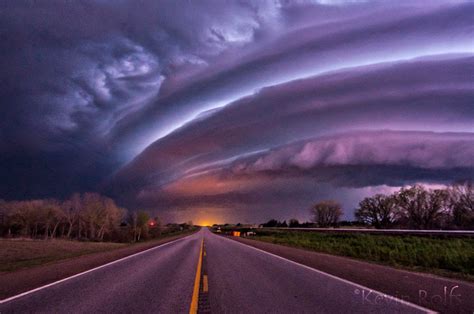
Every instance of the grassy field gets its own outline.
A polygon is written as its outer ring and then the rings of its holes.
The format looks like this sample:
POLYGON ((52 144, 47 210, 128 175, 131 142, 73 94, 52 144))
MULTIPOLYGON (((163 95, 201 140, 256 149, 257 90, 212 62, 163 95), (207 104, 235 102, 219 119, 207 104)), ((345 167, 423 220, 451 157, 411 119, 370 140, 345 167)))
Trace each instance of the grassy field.
POLYGON ((392 266, 430 272, 443 275, 456 275, 470 279, 474 279, 474 238, 445 238, 410 236, 399 236, 356 234, 332 234, 312 232, 282 231, 258 231, 254 239, 332 254, 345 256, 392 266))
POLYGON ((27 268, 46 263, 93 253, 106 251, 126 246, 128 244, 116 243, 83 242, 64 240, 48 240, 12 239, 0 239, 0 272, 11 271, 23 268, 27 268))

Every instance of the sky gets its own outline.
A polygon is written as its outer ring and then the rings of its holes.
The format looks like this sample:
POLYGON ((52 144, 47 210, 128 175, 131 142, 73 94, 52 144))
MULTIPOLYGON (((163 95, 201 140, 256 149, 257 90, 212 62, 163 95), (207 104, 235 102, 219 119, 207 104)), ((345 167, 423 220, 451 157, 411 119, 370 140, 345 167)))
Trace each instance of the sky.
POLYGON ((137 0, 31 1, 0 1, 0 199, 64 198, 75 192, 93 191, 107 195, 131 210, 146 209, 168 221, 192 221, 203 224, 229 222, 255 223, 274 218, 308 220, 311 204, 326 199, 335 199, 343 205, 344 219, 352 219, 354 210, 362 198, 378 193, 390 193, 403 186, 417 183, 436 186, 474 177, 474 1, 356 1, 330 0, 286 1, 175 0, 155 1, 137 0))

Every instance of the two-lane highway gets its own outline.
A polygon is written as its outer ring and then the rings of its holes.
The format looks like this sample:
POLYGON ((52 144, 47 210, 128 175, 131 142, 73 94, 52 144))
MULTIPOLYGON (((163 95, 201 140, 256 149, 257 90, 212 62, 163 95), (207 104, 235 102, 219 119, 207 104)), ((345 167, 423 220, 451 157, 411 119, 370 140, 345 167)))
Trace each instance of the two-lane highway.
POLYGON ((86 273, 14 299, 4 302, 0 306, 0 313, 48 312, 87 313, 101 312, 116 313, 132 312, 151 313, 189 313, 193 296, 197 266, 201 261, 206 272, 206 288, 208 288, 208 306, 213 313, 370 313, 422 313, 426 310, 385 295, 378 294, 363 287, 331 276, 220 236, 212 234, 208 229, 204 228, 192 235, 115 262, 86 273), (205 259, 200 254, 202 241, 204 245, 205 259))

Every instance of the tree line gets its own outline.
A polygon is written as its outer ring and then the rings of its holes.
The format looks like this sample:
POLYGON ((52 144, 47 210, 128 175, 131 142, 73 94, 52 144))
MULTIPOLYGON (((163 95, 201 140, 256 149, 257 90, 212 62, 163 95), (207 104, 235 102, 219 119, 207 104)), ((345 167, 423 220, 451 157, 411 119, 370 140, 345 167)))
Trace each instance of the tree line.
POLYGON ((158 217, 151 217, 147 211, 130 211, 117 205, 112 199, 97 193, 75 193, 67 200, 48 199, 13 201, 5 201, 0 199, 0 236, 7 237, 21 237, 51 239, 57 238, 99 241, 136 242, 150 238, 159 237, 163 233, 172 232, 192 228, 192 222, 181 224, 169 224, 164 227, 158 217))
POLYGON ((441 189, 428 189, 420 185, 402 188, 398 191, 389 195, 381 194, 366 198, 361 201, 355 213, 356 219, 364 224, 372 226, 376 228, 399 228, 422 229, 474 229, 474 187, 471 181, 457 183, 441 189))
POLYGON ((462 181, 440 189, 430 189, 420 185, 406 186, 391 194, 377 194, 373 196, 364 198, 358 205, 355 211, 356 221, 339 221, 343 214, 341 204, 334 200, 325 200, 317 203, 311 207, 310 212, 312 218, 311 222, 300 223, 297 219, 291 219, 288 223, 272 219, 261 225, 265 227, 327 227, 350 226, 368 226, 380 229, 398 228, 407 229, 446 229, 457 230, 474 229, 474 186, 471 181, 462 181))

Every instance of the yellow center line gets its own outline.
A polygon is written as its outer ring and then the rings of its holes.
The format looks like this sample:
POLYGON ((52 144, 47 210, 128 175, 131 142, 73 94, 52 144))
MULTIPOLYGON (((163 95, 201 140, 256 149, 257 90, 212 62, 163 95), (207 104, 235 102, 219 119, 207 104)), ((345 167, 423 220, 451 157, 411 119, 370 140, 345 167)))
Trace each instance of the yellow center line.
POLYGON ((202 263, 202 258, 203 254, 202 253, 203 249, 203 245, 204 239, 202 239, 199 256, 197 267, 196 275, 195 277, 194 288, 189 313, 193 314, 197 313, 198 307, 199 290, 200 284, 201 271, 202 263))
POLYGON ((208 292, 208 277, 207 275, 203 275, 203 292, 208 292))

